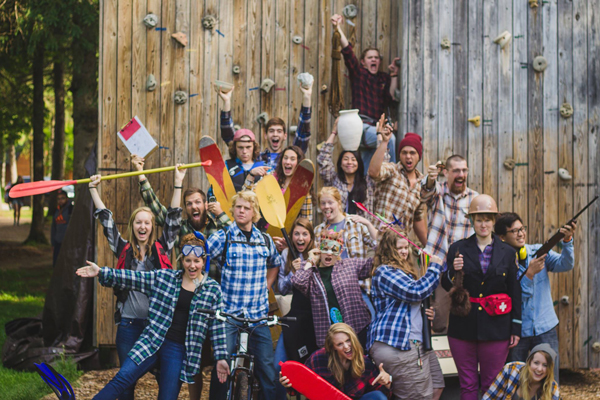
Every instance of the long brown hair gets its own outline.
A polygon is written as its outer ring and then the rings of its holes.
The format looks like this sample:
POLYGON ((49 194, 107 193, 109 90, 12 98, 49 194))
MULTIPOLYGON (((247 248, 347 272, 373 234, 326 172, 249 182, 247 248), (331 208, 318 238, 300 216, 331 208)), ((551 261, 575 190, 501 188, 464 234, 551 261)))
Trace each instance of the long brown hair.
MULTIPOLYGON (((552 400, 552 384, 554 381, 554 362, 550 354, 549 354, 544 351, 538 351, 535 353, 542 353, 546 359, 547 367, 547 374, 543 381, 541 397, 539 397, 539 400, 552 400)), ((524 399, 529 399, 533 396, 529 391, 531 380, 531 376, 530 365, 533 360, 534 353, 527 358, 526 365, 521 370, 519 381, 519 387, 521 391, 521 397, 524 399)))
MULTIPOLYGON (((306 260, 308 257, 308 252, 315 247, 315 238, 313 226, 310 220, 306 219, 308 218, 298 217, 294 222, 291 229, 290 234, 293 238, 293 233, 296 227, 302 227, 309 231, 310 237, 310 241, 302 254, 303 259, 306 260)), ((288 251, 287 257, 284 269, 286 275, 293 271, 292 264, 293 260, 292 253, 288 251)))
POLYGON ((127 239, 131 246, 132 251, 135 258, 141 261, 140 252, 138 248, 139 244, 134 232, 133 225, 135 218, 139 212, 145 212, 149 213, 151 217, 152 229, 147 244, 147 256, 151 256, 152 252, 151 253, 152 246, 156 240, 157 235, 156 230, 156 226, 155 217, 151 209, 148 207, 143 206, 138 208, 134 210, 130 217, 128 224, 127 231, 127 239))
POLYGON ((363 349, 356 334, 350 326, 344 323, 336 323, 331 325, 326 336, 324 348, 329 357, 328 358, 328 368, 333 374, 336 380, 342 387, 344 384, 344 380, 345 370, 335 348, 333 341, 333 335, 340 333, 346 334, 350 338, 352 349, 352 356, 350 368, 351 376, 355 378, 361 377, 365 370, 365 366, 363 349))
MULTIPOLYGON (((401 257, 397 250, 396 246, 397 240, 402 238, 398 234, 390 229, 386 229, 383 234, 375 253, 373 264, 372 276, 374 276, 378 267, 382 265, 387 265, 393 268, 399 269, 414 279, 418 279, 419 274, 417 269, 410 260, 410 255, 406 260, 401 257)), ((405 232, 399 232, 406 236, 407 236, 405 232)))
POLYGON ((286 151, 290 150, 296 153, 297 157, 297 166, 305 157, 304 153, 300 147, 293 145, 287 147, 279 154, 277 164, 275 170, 275 176, 281 188, 286 181, 286 177, 284 173, 283 168, 282 161, 283 163, 283 157, 286 151))

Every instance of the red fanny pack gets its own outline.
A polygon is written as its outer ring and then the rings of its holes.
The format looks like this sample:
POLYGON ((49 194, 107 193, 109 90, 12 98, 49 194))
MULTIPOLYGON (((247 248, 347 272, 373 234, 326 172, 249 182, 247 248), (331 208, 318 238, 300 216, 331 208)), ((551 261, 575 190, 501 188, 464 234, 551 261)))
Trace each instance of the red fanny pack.
POLYGON ((508 294, 504 293, 490 295, 482 298, 477 298, 471 297, 470 300, 473 303, 477 303, 481 305, 490 316, 494 316, 508 314, 512 309, 512 300, 508 294))

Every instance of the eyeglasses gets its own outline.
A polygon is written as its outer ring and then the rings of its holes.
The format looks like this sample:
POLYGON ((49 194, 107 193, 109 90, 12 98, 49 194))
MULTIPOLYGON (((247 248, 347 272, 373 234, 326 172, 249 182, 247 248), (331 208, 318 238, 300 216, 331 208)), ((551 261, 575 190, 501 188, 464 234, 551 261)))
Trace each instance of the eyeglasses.
POLYGON ((522 226, 521 228, 509 230, 506 232, 512 233, 514 235, 519 235, 517 234, 521 233, 525 234, 527 232, 527 228, 526 226, 522 226))
POLYGON ((182 253, 184 256, 188 256, 189 254, 193 252, 193 254, 197 257, 201 257, 205 255, 205 251, 204 247, 191 245, 187 244, 189 245, 184 245, 182 249, 182 253))

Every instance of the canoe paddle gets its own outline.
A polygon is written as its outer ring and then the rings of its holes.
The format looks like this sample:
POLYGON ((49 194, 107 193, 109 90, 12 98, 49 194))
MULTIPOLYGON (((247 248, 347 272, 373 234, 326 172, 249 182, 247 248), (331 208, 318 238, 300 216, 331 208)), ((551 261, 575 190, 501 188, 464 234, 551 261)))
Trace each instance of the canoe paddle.
POLYGON ((286 212, 286 204, 284 196, 278 183, 273 175, 265 175, 257 184, 255 190, 259 202, 260 208, 265 219, 269 224, 281 230, 289 248, 289 250, 294 260, 298 257, 285 228, 286 212))
MULTIPOLYGON (((14 198, 36 195, 52 192, 65 186, 92 182, 90 178, 84 178, 86 179, 72 180, 64 180, 60 181, 56 180, 29 182, 16 185, 9 191, 9 197, 14 198)), ((108 180, 126 177, 136 176, 144 174, 150 174, 175 170, 176 166, 167 166, 169 167, 164 167, 140 171, 133 171, 124 173, 102 176, 100 180, 108 180)), ((212 160, 208 160, 201 162, 181 165, 180 169, 184 169, 204 166, 208 166, 212 164, 212 160)))

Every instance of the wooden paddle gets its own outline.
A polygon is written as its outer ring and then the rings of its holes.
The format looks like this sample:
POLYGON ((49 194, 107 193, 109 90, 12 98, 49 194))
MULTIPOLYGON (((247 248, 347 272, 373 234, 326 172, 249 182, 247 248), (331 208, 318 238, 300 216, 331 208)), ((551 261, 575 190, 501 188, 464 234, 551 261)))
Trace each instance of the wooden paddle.
POLYGON ((297 254, 287 233, 285 228, 286 212, 286 203, 280 187, 276 179, 273 175, 265 175, 257 184, 255 190, 259 202, 260 208, 265 219, 269 224, 277 228, 281 229, 283 235, 289 247, 289 251, 294 259, 297 259, 297 254))
MULTIPOLYGON (((47 193, 61 188, 65 186, 79 184, 88 183, 92 181, 89 177, 84 179, 74 180, 66 180, 60 181, 56 180, 31 182, 19 184, 10 189, 9 196, 12 198, 16 198, 47 193)), ((102 176, 100 180, 108 180, 141 175, 144 174, 150 174, 175 170, 176 166, 167 166, 169 167, 164 167, 140 171, 134 171, 111 175, 102 176)), ((212 160, 205 160, 207 161, 182 165, 179 169, 184 169, 204 166, 208 166, 212 164, 212 160)))

